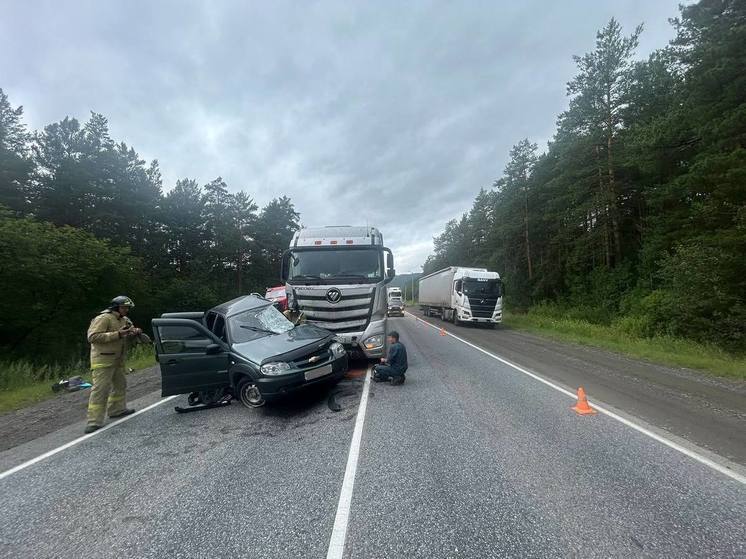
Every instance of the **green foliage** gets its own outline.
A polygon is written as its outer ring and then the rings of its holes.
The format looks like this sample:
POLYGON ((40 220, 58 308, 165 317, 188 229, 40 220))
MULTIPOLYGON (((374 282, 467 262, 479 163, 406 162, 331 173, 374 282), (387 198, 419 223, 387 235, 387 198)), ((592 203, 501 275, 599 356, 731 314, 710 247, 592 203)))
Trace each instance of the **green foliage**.
POLYGON ((81 356, 84 352, 86 328, 92 316, 101 310, 114 294, 128 292, 134 295, 141 290, 142 274, 140 260, 132 256, 127 248, 112 247, 109 243, 79 229, 38 222, 30 218, 16 218, 6 214, 0 216, 0 261, 4 263, 0 271, 0 282, 6 294, 0 300, 0 337, 3 341, 3 349, 13 354, 69 356, 81 356))
POLYGON ((91 318, 119 294, 128 294, 138 303, 132 315, 134 323, 148 329, 150 319, 166 311, 203 310, 236 296, 264 289, 279 282, 279 260, 300 222, 291 200, 285 196, 272 200, 261 212, 247 192, 232 192, 220 177, 201 186, 193 179, 182 179, 164 195, 158 161, 144 162, 132 147, 111 137, 105 116, 93 112, 86 123, 67 117, 31 135, 22 122, 22 107, 14 108, 0 88, 0 280, 7 296, 0 298, 0 350, 8 355, 40 363, 84 359, 86 351, 85 331, 91 318))
MULTIPOLYGON (((51 390, 51 385, 62 379, 79 376, 90 382, 91 377, 87 361, 71 361, 65 364, 57 362, 46 363, 39 363, 26 360, 2 360, 0 364, 0 413, 16 409, 53 397, 57 394, 51 390)), ((149 345, 138 345, 131 349, 128 355, 126 367, 138 370, 149 367, 155 364, 153 347, 149 345)))
POLYGON ((696 369, 717 375, 746 381, 746 355, 730 353, 715 345, 667 335, 641 336, 633 331, 626 331, 625 327, 634 329, 633 323, 635 319, 628 320, 626 316, 621 322, 608 325, 598 324, 582 318, 569 317, 562 313, 556 315, 551 307, 534 310, 526 314, 506 313, 505 324, 510 327, 528 331, 562 341, 602 348, 622 354, 672 366, 696 369))
POLYGON ((509 162, 492 190, 481 190, 470 212, 447 224, 425 266, 425 271, 449 265, 488 265, 502 274, 510 307, 523 310, 542 302, 568 317, 614 328, 631 335, 684 337, 729 348, 737 352, 746 350, 746 259, 746 3, 733 0, 705 0, 681 8, 681 18, 672 21, 678 36, 666 47, 653 53, 646 62, 633 60, 641 26, 627 37, 614 18, 598 33, 594 50, 575 59, 579 73, 568 83, 569 109, 559 116, 557 131, 545 154, 536 157, 529 141, 524 139, 511 149, 509 162))

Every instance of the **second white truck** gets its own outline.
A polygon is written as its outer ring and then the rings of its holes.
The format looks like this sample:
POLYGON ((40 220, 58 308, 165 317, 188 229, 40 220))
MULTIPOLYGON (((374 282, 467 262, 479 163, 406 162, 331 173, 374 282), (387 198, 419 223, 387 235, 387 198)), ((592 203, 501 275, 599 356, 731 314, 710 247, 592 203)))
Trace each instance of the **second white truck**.
POLYGON ((502 321, 503 287, 499 274, 482 268, 449 267, 422 277, 419 281, 419 304, 425 316, 439 316, 444 320, 453 322, 454 324, 467 323, 487 324, 493 327, 502 321))

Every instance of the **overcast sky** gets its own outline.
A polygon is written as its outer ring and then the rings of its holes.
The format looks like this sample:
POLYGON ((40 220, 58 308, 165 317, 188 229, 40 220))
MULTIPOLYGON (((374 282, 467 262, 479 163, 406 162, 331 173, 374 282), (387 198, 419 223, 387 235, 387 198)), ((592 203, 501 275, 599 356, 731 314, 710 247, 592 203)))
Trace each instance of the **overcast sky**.
POLYGON ((501 174, 510 146, 526 136, 544 148, 554 132, 556 117, 566 106, 565 86, 575 73, 572 55, 592 50, 596 31, 615 15, 628 34, 640 21, 646 24, 638 53, 642 58, 674 37, 667 18, 677 16, 677 0, 432 2, 145 2, 0 0, 0 84, 14 105, 23 104, 28 125, 36 129, 69 115, 85 121, 91 109, 108 117, 113 138, 128 142, 146 159, 159 159, 166 190, 179 178, 192 177, 203 183, 221 175, 232 190, 247 190, 261 206, 274 196, 290 195, 306 225, 369 224, 378 226, 395 254, 399 273, 419 269, 445 223, 469 208, 476 193, 501 174))

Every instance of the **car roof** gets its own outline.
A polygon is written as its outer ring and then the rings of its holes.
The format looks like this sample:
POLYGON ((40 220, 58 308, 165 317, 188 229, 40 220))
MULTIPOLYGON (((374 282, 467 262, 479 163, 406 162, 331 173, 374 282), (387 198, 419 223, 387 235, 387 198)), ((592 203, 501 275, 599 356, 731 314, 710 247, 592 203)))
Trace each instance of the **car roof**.
POLYGON ((223 315, 227 317, 249 310, 266 306, 272 304, 272 302, 260 296, 252 294, 239 297, 228 301, 210 309, 210 312, 215 312, 223 315))

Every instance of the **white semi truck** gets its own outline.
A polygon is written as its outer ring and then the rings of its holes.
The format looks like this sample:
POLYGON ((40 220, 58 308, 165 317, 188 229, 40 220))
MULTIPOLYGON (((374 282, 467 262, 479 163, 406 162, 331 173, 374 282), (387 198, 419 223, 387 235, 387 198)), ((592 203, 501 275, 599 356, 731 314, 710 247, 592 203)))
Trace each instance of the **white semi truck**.
POLYGON ((402 290, 398 287, 388 287, 388 316, 398 315, 404 317, 404 302, 402 296, 402 290))
POLYGON ((339 342, 345 346, 352 357, 379 358, 385 355, 387 328, 387 284, 393 280, 395 273, 392 252, 384 246, 382 233, 373 227, 329 226, 325 227, 304 228, 295 233, 282 261, 282 279, 286 286, 289 308, 302 312, 308 322, 334 332, 339 342))
POLYGON ((458 324, 463 322, 488 324, 493 327, 502 321, 503 287, 499 274, 482 268, 449 267, 422 277, 419 281, 419 305, 426 316, 439 316, 444 320, 458 324))

